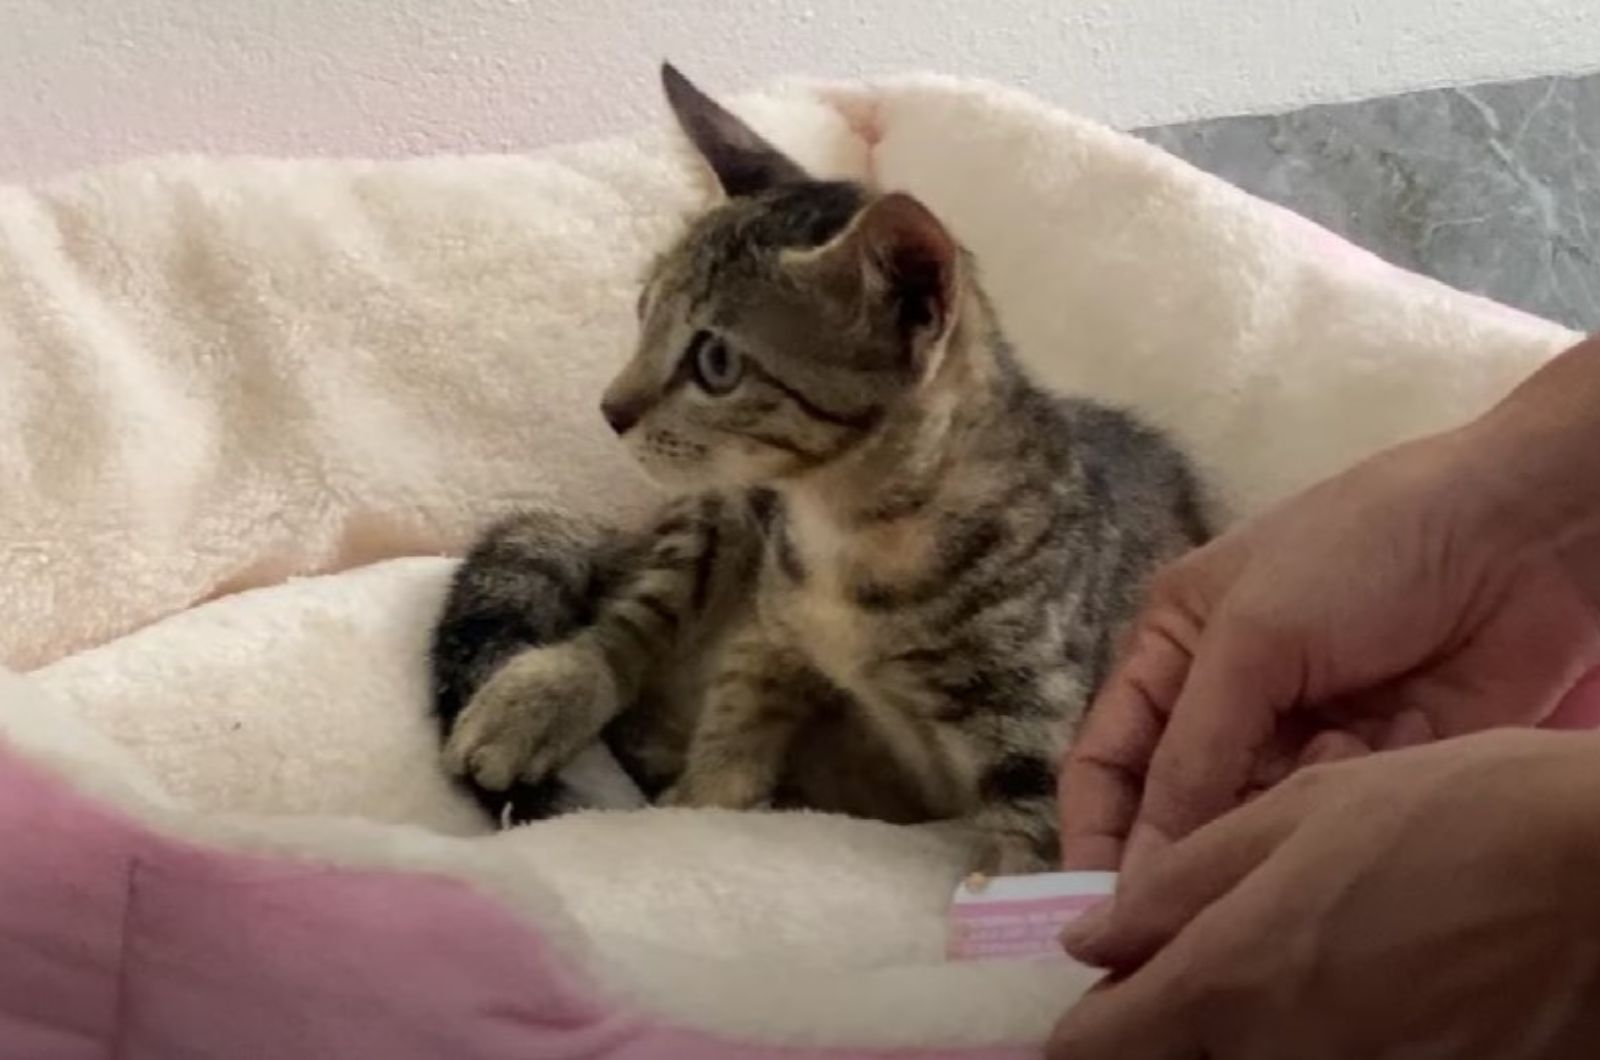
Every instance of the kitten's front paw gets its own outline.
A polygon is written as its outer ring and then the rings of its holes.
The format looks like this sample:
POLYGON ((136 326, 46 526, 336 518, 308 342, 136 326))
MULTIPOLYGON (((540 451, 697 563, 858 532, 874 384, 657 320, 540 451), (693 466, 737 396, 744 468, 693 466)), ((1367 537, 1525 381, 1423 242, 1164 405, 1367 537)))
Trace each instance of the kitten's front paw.
POLYGON ((687 772, 657 798, 657 805, 669 807, 698 808, 719 808, 737 810, 755 809, 767 805, 771 795, 753 772, 737 769, 724 769, 714 773, 702 771, 687 772))
POLYGON ((982 836, 975 850, 971 866, 972 871, 987 876, 1022 875, 1052 871, 1057 867, 1051 858, 1044 856, 1026 837, 1001 833, 982 836))
POLYGON ((445 766, 452 774, 469 778, 488 791, 504 791, 518 781, 536 783, 564 765, 596 739, 603 725, 617 713, 617 687, 613 672, 597 648, 580 640, 527 650, 509 661, 475 694, 450 733, 443 752, 445 766))

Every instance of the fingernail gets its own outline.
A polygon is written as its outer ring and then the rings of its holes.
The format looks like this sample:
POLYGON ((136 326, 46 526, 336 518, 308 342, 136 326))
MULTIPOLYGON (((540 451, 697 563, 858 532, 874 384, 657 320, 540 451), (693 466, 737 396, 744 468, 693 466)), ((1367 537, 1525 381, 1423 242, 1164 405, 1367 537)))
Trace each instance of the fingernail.
POLYGON ((1063 948, 1074 955, 1092 946, 1096 939, 1105 931, 1112 917, 1114 899, 1107 899, 1086 910, 1063 927, 1058 937, 1063 948))

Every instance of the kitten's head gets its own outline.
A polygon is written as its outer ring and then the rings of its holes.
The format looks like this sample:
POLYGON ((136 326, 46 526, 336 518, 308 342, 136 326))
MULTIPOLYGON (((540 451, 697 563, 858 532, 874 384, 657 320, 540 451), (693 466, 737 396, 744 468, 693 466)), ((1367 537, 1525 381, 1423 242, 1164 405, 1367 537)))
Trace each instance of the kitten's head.
POLYGON ((670 485, 689 488, 747 485, 795 476, 833 461, 860 444, 934 373, 944 352, 965 283, 959 246, 929 210, 905 193, 876 194, 855 183, 813 180, 800 167, 668 66, 662 69, 666 94, 683 129, 717 178, 728 199, 697 219, 684 236, 655 263, 639 298, 640 339, 634 357, 606 391, 601 410, 649 473, 670 485))

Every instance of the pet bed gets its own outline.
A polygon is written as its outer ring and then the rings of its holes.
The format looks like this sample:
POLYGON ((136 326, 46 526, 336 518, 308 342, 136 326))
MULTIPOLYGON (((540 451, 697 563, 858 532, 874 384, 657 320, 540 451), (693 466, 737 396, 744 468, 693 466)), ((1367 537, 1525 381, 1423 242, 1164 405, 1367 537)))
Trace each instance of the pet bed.
MULTIPOLYGON (((0 894, 0 1053, 34 1058, 223 1056, 556 1057, 1030 1056, 1062 1007, 1094 978, 1065 960, 945 962, 944 915, 963 852, 948 833, 812 815, 649 810, 584 814, 497 834, 438 773, 423 651, 455 554, 483 522, 529 501, 627 520, 655 498, 595 411, 600 390, 630 352, 635 279, 713 188, 664 119, 657 131, 521 156, 381 162, 177 159, 137 162, 0 194, 0 661, 0 894)), ((1052 386, 1137 408, 1193 452, 1229 518, 1245 515, 1379 447, 1471 417, 1575 336, 1564 329, 1408 274, 1140 143, 1014 92, 979 83, 915 76, 853 85, 784 84, 733 106, 817 174, 853 176, 918 194, 971 246, 1021 356, 1052 386)))

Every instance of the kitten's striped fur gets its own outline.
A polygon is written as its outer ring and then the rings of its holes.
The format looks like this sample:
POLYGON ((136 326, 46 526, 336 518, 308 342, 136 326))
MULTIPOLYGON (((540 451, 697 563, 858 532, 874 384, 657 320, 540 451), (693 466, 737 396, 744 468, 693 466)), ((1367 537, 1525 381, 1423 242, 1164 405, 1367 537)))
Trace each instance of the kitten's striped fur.
POLYGON ((1207 534, 1197 491, 1185 461, 1158 435, 1117 410, 1047 395, 1018 368, 967 257, 926 209, 906 195, 877 195, 855 184, 812 181, 747 127, 668 71, 668 90, 682 123, 730 194, 657 263, 641 298, 640 350, 606 395, 605 412, 648 469, 686 492, 637 535, 586 528, 546 512, 517 517, 492 530, 462 566, 438 633, 434 656, 449 765, 475 785, 492 808, 511 797, 516 814, 534 817, 563 808, 554 769, 601 735, 653 796, 671 804, 737 807, 801 805, 899 821, 963 818, 983 837, 976 867, 1011 872, 1045 867, 1055 859, 1055 762, 1101 676, 1149 572, 1207 534))

